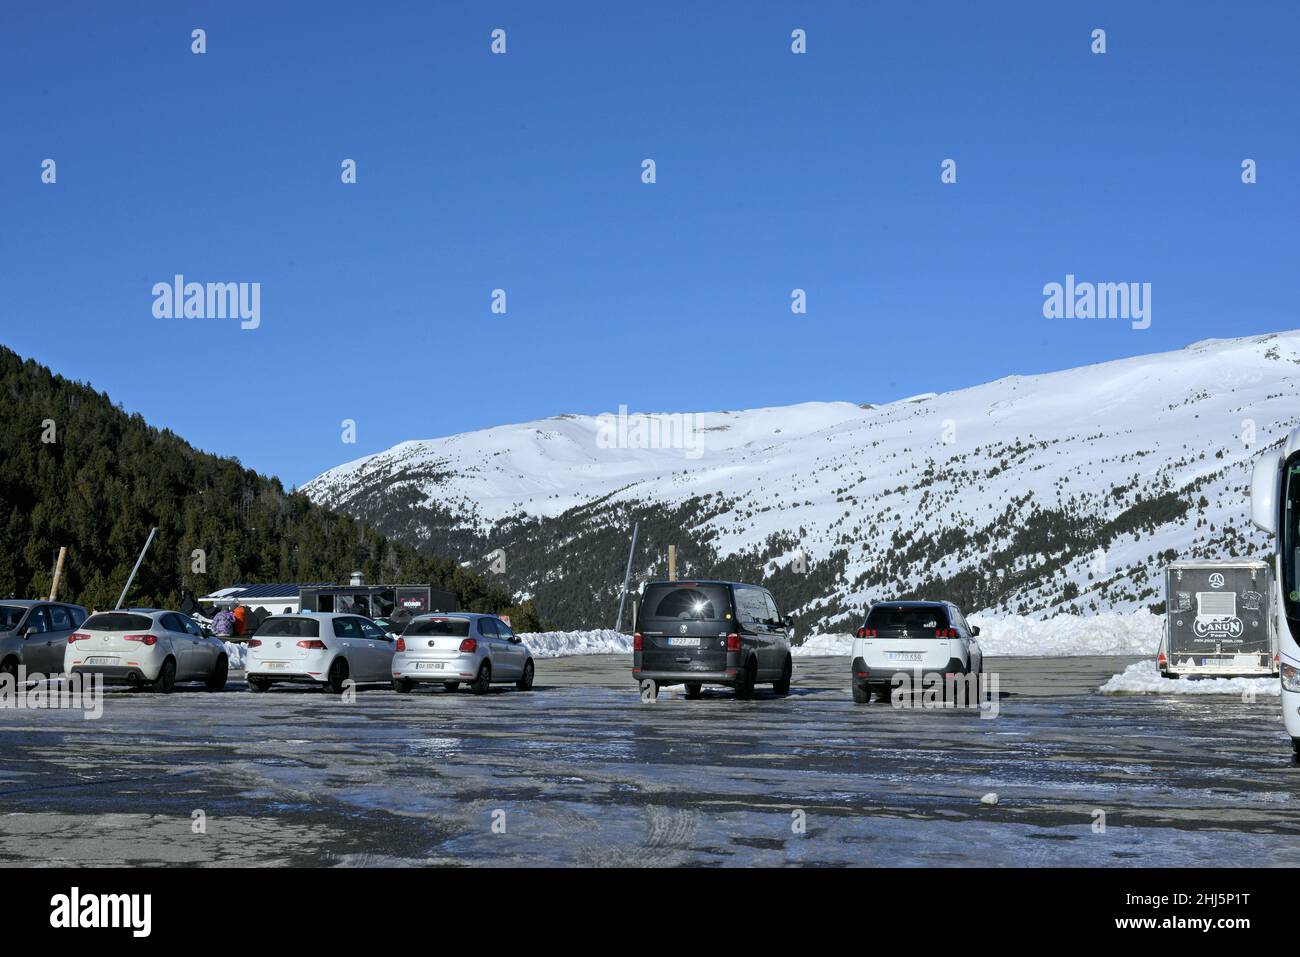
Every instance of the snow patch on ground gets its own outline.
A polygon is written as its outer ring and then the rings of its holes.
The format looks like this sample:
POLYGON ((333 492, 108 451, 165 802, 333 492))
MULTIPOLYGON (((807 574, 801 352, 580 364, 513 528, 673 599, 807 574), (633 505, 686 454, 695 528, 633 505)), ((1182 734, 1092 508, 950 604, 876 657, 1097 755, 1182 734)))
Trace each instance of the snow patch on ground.
POLYGON ((1154 660, 1146 660, 1128 666, 1122 674, 1115 675, 1098 689, 1102 694, 1201 694, 1241 696, 1251 694, 1276 697, 1280 695, 1280 680, 1276 677, 1244 678, 1194 678, 1185 677, 1170 679, 1161 675, 1154 660))
POLYGON ((538 633, 524 633, 519 635, 532 651, 536 658, 551 658, 574 655, 613 654, 630 654, 632 650, 632 636, 611 630, 602 629, 585 631, 562 631, 538 633))
MULTIPOLYGON (((1103 613, 1090 616, 1060 615, 1043 620, 1022 616, 991 617, 970 616, 969 623, 982 630, 977 640, 987 656, 1107 656, 1156 655, 1163 626, 1163 617, 1143 610, 1129 613, 1103 613)), ((796 656, 848 656, 854 638, 848 634, 812 635, 793 651, 796 656)))

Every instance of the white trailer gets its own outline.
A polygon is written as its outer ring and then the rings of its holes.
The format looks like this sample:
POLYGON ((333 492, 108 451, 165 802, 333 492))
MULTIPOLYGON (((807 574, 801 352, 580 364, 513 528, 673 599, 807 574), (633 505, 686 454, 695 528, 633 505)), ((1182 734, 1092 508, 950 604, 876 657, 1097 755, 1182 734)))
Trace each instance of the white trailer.
POLYGON ((1273 590, 1271 566, 1260 560, 1176 561, 1165 568, 1166 612, 1164 629, 1157 660, 1160 671, 1168 677, 1191 676, 1233 677, 1259 677, 1279 674, 1278 637, 1272 612, 1273 590))

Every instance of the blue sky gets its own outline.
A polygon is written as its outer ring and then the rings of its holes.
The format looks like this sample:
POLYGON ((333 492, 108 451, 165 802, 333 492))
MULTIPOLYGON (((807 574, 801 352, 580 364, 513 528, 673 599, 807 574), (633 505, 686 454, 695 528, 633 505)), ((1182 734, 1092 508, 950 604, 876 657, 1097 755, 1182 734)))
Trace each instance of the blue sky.
POLYGON ((299 485, 330 466, 401 442, 566 412, 713 410, 821 400, 878 401, 1228 337, 1300 327, 1295 286, 1300 216, 1300 59, 1294 56, 1300 9, 1293 3, 532 3, 61 3, 0 6, 0 342, 96 389, 193 442, 299 485), (1152 283, 1152 327, 1137 332, 1121 321, 1043 319, 1042 286, 1065 278, 1152 283), (152 287, 178 273, 192 280, 261 282, 261 325, 154 319, 152 287), (808 314, 791 315, 791 289, 807 289, 808 314), (1241 184, 1240 162, 1257 160, 1259 183, 1241 184), (789 52, 793 28, 807 30, 808 53, 789 52), (506 289, 508 314, 491 314, 492 289, 506 289), (207 30, 207 54, 189 52, 194 27, 207 30), (957 160, 958 183, 939 183, 944 158, 957 160), (488 50, 495 27, 508 31, 504 57, 488 50), (57 160, 57 184, 40 183, 42 159, 57 160), (344 158, 357 160, 358 183, 339 182, 344 158), (1106 54, 1089 52, 1093 28, 1107 30, 1106 54), (641 184, 642 159, 657 161, 657 184, 641 184), (357 421, 356 444, 341 442, 341 420, 357 421))

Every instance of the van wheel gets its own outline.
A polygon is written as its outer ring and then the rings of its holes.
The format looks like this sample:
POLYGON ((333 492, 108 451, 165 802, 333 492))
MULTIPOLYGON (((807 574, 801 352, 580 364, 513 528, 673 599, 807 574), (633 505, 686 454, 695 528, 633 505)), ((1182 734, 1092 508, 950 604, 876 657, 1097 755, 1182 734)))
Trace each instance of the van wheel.
POLYGON ((152 684, 152 691, 163 694, 170 694, 174 688, 176 676, 176 667, 174 659, 168 657, 164 662, 158 676, 152 684))
POLYGON ((453 682, 445 682, 444 687, 447 692, 452 693, 456 692, 459 688, 459 682, 453 682))
POLYGON ((326 689, 332 694, 342 694, 344 690, 344 684, 349 676, 349 667, 346 659, 340 657, 334 659, 327 676, 326 689))
POLYGON ((853 701, 858 704, 866 704, 870 701, 871 690, 869 686, 864 686, 854 682, 852 686, 853 701))
POLYGON ((792 675, 792 658, 788 655, 786 656, 781 679, 774 683, 773 688, 774 692, 779 696, 784 696, 789 694, 792 675))
POLYGON ((752 657, 746 664, 742 675, 738 677, 735 687, 735 692, 737 700, 749 700, 753 698, 756 679, 756 665, 752 657))
POLYGON ((401 678, 392 678, 392 687, 394 691, 400 694, 405 694, 411 692, 414 686, 414 682, 401 678))
POLYGON ((516 684, 516 689, 522 691, 530 691, 533 685, 535 671, 534 662, 530 659, 525 664, 522 676, 516 684))
POLYGON ((246 679, 249 691, 256 693, 262 693, 267 691, 269 687, 269 683, 259 678, 249 677, 246 679))
POLYGON ((689 700, 696 700, 702 698, 702 683, 685 683, 685 698, 689 700))
POLYGON ((206 690, 210 691, 218 691, 224 689, 227 683, 228 675, 228 660, 226 655, 220 656, 212 673, 206 681, 205 686, 206 690))
POLYGON ((484 694, 488 692, 490 688, 491 678, 491 667, 489 662, 485 660, 480 666, 475 680, 470 687, 474 694, 484 694))

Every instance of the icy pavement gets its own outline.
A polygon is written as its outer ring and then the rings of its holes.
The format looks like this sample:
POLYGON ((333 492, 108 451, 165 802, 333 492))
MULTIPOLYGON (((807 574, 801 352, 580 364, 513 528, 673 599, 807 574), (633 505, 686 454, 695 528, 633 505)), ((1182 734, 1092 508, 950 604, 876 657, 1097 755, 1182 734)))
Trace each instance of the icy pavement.
POLYGON ((362 689, 352 704, 315 690, 287 688, 260 695, 244 693, 238 675, 224 694, 111 692, 99 722, 69 712, 0 711, 0 863, 209 864, 741 865, 1300 865, 1300 770, 1293 764, 1275 700, 1243 701, 1241 697, 1103 696, 1092 690, 1129 663, 1116 658, 999 660, 1000 716, 852 704, 843 659, 800 659, 791 696, 740 702, 719 688, 696 702, 666 693, 654 704, 640 703, 623 658, 589 656, 544 662, 531 694, 503 688, 483 697, 435 690, 400 696, 384 688, 362 689))

